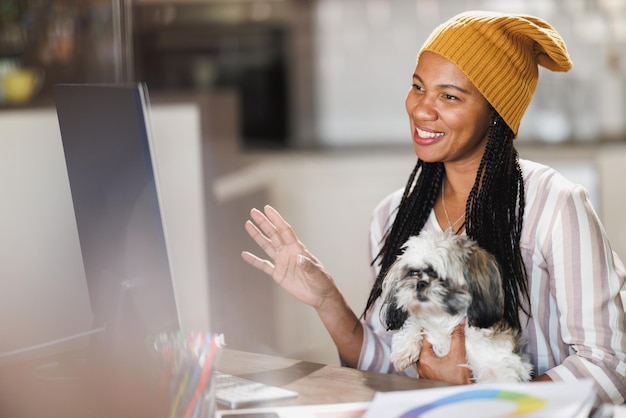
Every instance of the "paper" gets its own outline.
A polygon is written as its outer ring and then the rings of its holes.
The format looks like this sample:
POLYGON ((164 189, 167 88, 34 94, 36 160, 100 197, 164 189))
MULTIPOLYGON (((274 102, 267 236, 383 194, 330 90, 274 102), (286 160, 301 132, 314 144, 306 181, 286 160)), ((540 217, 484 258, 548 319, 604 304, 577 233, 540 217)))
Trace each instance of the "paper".
POLYGON ((587 418, 596 400, 596 394, 591 381, 582 380, 575 382, 534 382, 514 384, 477 384, 471 385, 397 392, 377 393, 367 412, 362 418, 386 417, 391 418, 447 418, 451 417, 478 418, 546 417, 555 418, 587 418))

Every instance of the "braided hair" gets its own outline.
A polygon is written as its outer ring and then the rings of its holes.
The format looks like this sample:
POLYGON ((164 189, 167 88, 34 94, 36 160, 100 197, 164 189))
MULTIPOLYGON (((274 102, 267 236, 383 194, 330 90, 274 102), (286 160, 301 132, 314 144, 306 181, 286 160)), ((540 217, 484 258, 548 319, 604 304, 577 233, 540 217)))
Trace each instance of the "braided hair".
MULTIPOLYGON (((464 225, 467 235, 495 257, 501 267, 505 300, 505 321, 515 329, 520 330, 519 309, 529 315, 530 309, 526 271, 521 257, 520 242, 525 201, 523 180, 517 151, 513 145, 514 134, 498 113, 493 111, 492 123, 489 130, 486 148, 478 169, 475 181, 466 203, 464 225)), ((362 317, 366 316, 369 309, 381 295, 383 279, 391 266, 403 250, 403 245, 410 236, 419 235, 433 208, 445 174, 443 162, 428 163, 418 159, 417 163, 408 180, 392 226, 385 234, 383 247, 372 263, 379 263, 380 271, 371 290, 362 317)))

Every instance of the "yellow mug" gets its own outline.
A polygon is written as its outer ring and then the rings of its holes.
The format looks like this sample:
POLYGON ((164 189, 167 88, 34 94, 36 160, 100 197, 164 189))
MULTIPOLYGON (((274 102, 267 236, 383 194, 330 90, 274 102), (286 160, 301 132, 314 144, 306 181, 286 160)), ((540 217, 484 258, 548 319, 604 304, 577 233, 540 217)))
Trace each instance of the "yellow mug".
POLYGON ((9 103, 18 104, 26 102, 36 95, 42 87, 44 75, 42 70, 33 68, 19 68, 5 74, 2 79, 3 87, 4 100, 9 103))

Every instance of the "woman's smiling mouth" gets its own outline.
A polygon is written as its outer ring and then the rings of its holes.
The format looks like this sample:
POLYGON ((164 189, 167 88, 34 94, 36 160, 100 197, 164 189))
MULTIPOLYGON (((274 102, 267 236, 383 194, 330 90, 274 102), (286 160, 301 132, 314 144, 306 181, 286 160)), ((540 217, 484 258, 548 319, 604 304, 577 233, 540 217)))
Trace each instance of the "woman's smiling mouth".
POLYGON ((446 134, 442 132, 432 132, 421 129, 417 127, 415 128, 414 141, 419 144, 428 145, 438 141, 438 139, 443 137, 446 134))
POLYGON ((418 135, 422 138, 428 139, 431 138, 436 138, 440 137, 444 135, 444 133, 440 132, 430 132, 422 130, 416 127, 416 131, 418 135))

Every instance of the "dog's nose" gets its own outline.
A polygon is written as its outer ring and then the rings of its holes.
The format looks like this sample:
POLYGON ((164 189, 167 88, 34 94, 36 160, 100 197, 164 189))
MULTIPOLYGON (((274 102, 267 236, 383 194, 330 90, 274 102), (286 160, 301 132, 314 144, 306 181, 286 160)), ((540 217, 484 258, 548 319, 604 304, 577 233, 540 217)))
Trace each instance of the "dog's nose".
POLYGON ((420 279, 422 280, 418 280, 415 286, 415 297, 417 301, 424 302, 428 301, 429 298, 427 289, 429 288, 429 280, 425 279, 420 279))
POLYGON ((427 280, 419 280, 416 284, 416 289, 418 292, 422 292, 423 291, 427 288, 429 283, 428 282, 427 280))

